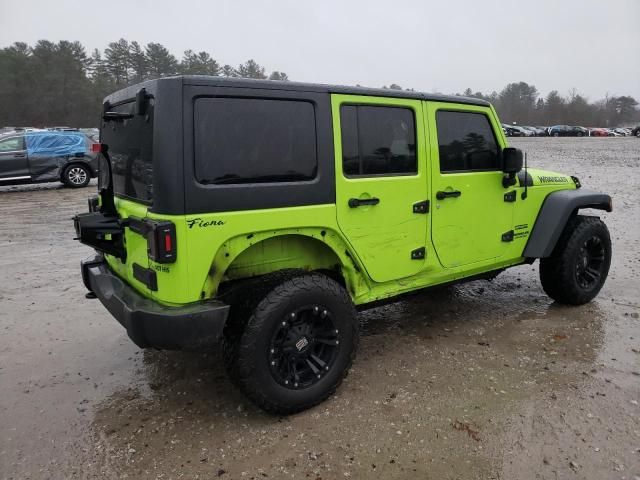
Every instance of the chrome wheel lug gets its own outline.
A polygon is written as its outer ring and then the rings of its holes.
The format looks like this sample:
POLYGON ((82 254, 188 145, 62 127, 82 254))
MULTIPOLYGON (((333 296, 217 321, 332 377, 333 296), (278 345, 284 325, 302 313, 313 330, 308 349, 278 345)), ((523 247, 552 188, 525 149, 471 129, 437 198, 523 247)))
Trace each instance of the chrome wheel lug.
POLYGON ((275 349, 272 348, 270 351, 271 354, 274 354, 275 353, 275 349))
POLYGON ((276 365, 276 362, 275 361, 271 361, 271 365, 274 366, 276 365))
POLYGON ((283 327, 287 325, 287 322, 285 321, 283 321, 282 324, 283 327))

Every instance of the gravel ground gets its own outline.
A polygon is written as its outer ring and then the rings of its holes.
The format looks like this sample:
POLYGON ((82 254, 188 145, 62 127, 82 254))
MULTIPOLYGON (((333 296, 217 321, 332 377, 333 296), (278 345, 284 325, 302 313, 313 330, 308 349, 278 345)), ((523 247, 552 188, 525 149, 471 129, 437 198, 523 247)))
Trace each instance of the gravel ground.
POLYGON ((614 213, 602 215, 610 228, 615 248, 610 277, 599 297, 587 306, 568 308, 552 303, 539 286, 537 264, 510 269, 491 282, 481 281, 431 291, 360 315, 363 333, 359 354, 348 378, 334 397, 314 409, 286 418, 270 416, 252 406, 225 378, 219 354, 139 351, 97 301, 85 300, 77 263, 91 251, 73 240, 71 215, 86 208, 87 190, 71 190, 56 186, 0 187, 0 479, 146 478, 233 479, 273 478, 570 479, 640 479, 640 160, 640 141, 632 138, 513 139, 512 144, 529 151, 529 165, 578 175, 586 187, 603 190, 614 195, 614 213))

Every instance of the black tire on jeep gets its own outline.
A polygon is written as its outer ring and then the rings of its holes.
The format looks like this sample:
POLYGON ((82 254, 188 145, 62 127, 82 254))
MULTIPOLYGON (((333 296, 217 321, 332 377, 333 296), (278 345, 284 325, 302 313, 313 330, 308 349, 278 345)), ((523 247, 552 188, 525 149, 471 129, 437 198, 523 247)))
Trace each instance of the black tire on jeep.
POLYGON ((606 279, 610 267, 611 257, 611 242, 609 232, 605 224, 598 217, 578 216, 572 218, 567 224, 551 256, 546 258, 542 258, 540 262, 540 278, 544 291, 553 299, 562 304, 580 305, 591 301, 600 291, 606 279))
POLYGON ((91 178, 91 174, 88 168, 81 164, 69 164, 63 171, 61 178, 62 182, 67 186, 74 188, 79 188, 86 187, 89 183, 91 178))
POLYGON ((235 296, 241 301, 231 304, 231 323, 225 332, 225 362, 232 381, 258 406, 269 412, 277 414, 290 414, 310 408, 333 394, 347 374, 355 356, 358 342, 358 323, 354 306, 348 294, 341 285, 325 274, 300 272, 289 273, 288 278, 267 276, 259 285, 249 281, 242 294, 235 296))

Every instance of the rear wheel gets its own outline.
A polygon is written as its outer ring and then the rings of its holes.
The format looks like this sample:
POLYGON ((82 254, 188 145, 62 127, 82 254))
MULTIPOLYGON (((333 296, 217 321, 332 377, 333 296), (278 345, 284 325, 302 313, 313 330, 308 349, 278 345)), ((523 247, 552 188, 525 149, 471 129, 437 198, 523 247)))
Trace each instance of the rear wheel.
POLYGON ((560 303, 578 305, 591 301, 600 291, 608 274, 611 258, 611 241, 607 226, 598 218, 594 217, 576 216, 569 221, 551 256, 540 260, 540 277, 544 291, 552 298, 560 303))
POLYGON ((554 132, 553 135, 555 137, 559 137, 559 133, 558 132, 554 132))
POLYGON ((89 183, 91 176, 88 168, 82 165, 78 164, 73 164, 66 167, 63 172, 62 176, 62 180, 64 184, 68 186, 73 188, 77 188, 86 187, 89 183))
POLYGON ((358 341, 358 325, 355 309, 348 294, 337 282, 322 274, 300 273, 282 281, 268 282, 265 288, 251 288, 244 290, 253 297, 249 303, 239 307, 226 334, 225 355, 228 371, 234 382, 255 404, 272 413, 289 414, 304 410, 323 401, 334 392, 348 372, 354 358, 358 341), (244 316, 248 314, 248 318, 238 318, 237 313, 244 316))

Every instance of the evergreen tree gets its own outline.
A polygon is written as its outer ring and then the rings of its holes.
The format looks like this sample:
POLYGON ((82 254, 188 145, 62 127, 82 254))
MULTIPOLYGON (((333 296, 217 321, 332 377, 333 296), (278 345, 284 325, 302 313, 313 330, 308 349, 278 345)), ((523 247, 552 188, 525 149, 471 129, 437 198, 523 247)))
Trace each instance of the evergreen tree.
POLYGON ((162 45, 158 43, 150 43, 145 47, 148 70, 148 77, 151 78, 162 78, 160 77, 175 75, 178 71, 178 62, 174 56, 162 45))
POLYGON ((132 71, 132 79, 133 83, 138 83, 147 78, 148 70, 148 64, 145 52, 137 41, 133 41, 130 45, 129 50, 129 65, 132 71))
POLYGON ((238 76, 244 78, 263 79, 267 78, 265 74, 265 68, 261 66, 256 62, 252 58, 243 64, 240 64, 237 70, 238 76))
POLYGON ((125 85, 129 84, 130 76, 130 47, 128 41, 124 39, 121 39, 116 42, 110 42, 104 53, 105 58, 104 63, 107 70, 113 78, 115 85, 125 85))
POLYGON ((273 71, 269 76, 269 80, 285 81, 289 81, 288 76, 286 73, 277 71, 273 71))

